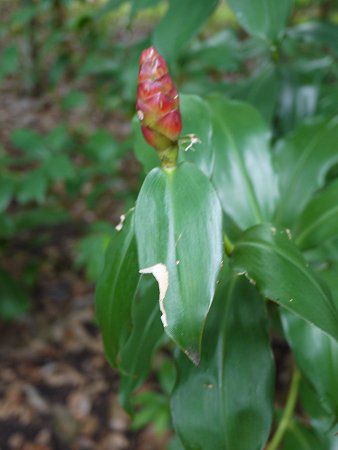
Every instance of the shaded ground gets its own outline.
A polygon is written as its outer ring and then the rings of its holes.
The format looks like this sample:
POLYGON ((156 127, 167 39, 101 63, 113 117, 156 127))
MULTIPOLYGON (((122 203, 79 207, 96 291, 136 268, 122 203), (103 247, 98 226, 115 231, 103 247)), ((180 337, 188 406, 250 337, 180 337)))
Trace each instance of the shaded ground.
MULTIPOLYGON (((129 431, 130 420, 117 403, 118 377, 104 360, 99 330, 94 322, 93 300, 94 288, 81 271, 75 271, 73 263, 75 243, 79 236, 82 222, 95 221, 97 217, 88 214, 80 198, 73 211, 76 222, 24 233, 6 246, 6 251, 0 258, 2 264, 15 276, 20 279, 31 258, 35 257, 40 261, 37 271, 37 283, 32 292, 32 310, 30 314, 12 324, 0 324, 0 450, 14 449, 27 450, 81 450, 89 449, 115 450, 124 449, 157 450, 165 448, 165 439, 156 438, 150 427, 141 433, 133 433, 129 431), (47 244, 39 246, 35 244, 36 235, 44 234, 47 244)), ((8 86, 2 86, 0 94, 0 121, 3 125, 0 134, 0 141, 7 147, 9 134, 12 129, 18 127, 32 127, 41 131, 48 130, 58 122, 60 114, 49 99, 32 100, 12 93, 8 86)), ((111 130, 117 128, 122 135, 128 131, 128 126, 118 118, 108 123, 105 117, 98 117, 90 110, 90 117, 79 117, 82 122, 99 123, 111 130)), ((107 208, 107 221, 117 222, 123 205, 112 199, 107 208)), ((135 171, 134 163, 131 159, 127 164, 132 176, 135 171)))

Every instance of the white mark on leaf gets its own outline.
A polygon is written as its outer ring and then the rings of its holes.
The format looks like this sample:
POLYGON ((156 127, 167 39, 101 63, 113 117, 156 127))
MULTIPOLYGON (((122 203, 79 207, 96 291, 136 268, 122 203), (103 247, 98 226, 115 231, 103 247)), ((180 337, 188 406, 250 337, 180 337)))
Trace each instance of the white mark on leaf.
POLYGON ((121 231, 123 227, 124 222, 125 222, 126 217, 124 214, 120 216, 120 220, 119 224, 115 227, 116 231, 121 231))
POLYGON ((286 229, 286 233, 289 240, 292 240, 292 236, 291 231, 290 229, 286 229))
POLYGON ((162 264, 163 263, 158 263, 153 266, 139 270, 140 274, 152 274, 155 278, 158 283, 159 287, 159 303, 160 309, 162 314, 161 319, 164 327, 168 326, 166 314, 164 306, 164 301, 166 293, 168 288, 169 282, 169 274, 166 265, 162 264))

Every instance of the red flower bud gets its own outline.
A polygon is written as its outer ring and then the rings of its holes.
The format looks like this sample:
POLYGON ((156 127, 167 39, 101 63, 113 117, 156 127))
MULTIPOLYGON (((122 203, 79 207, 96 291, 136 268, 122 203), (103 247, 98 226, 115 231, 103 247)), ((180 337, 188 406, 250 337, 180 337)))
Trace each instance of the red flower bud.
POLYGON ((179 99, 177 90, 173 83, 168 71, 166 63, 162 56, 152 47, 150 47, 142 52, 140 59, 136 107, 137 109, 137 115, 140 121, 143 134, 147 142, 157 150, 162 151, 176 143, 181 132, 182 126, 181 117, 179 107, 179 99))

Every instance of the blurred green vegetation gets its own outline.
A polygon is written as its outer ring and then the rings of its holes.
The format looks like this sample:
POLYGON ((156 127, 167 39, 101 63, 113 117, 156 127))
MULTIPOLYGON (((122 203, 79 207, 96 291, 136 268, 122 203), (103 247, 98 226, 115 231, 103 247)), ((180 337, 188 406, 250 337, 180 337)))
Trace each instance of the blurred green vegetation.
MULTIPOLYGON (((185 11, 191 7, 190 2, 147 0, 15 0, 3 0, 1 6, 2 22, 0 26, 0 83, 2 96, 11 95, 8 105, 10 111, 16 101, 39 102, 40 107, 21 112, 21 121, 9 120, 2 129, 0 153, 0 248, 4 254, 16 236, 28 230, 34 234, 74 219, 74 208, 79 199, 84 199, 86 211, 93 211, 98 224, 82 222, 74 263, 77 268, 85 267, 88 278, 94 281, 100 272, 103 252, 96 251, 95 258, 90 258, 97 248, 104 248, 112 230, 111 216, 106 211, 107 198, 115 198, 121 211, 133 205, 138 183, 135 179, 130 184, 128 166, 135 164, 131 159, 132 139, 129 134, 130 122, 134 114, 138 57, 143 48, 154 43, 166 57, 181 93, 207 95, 216 92, 231 98, 244 99, 256 107, 274 129, 274 139, 291 130, 302 121, 313 116, 331 117, 337 113, 338 97, 338 7, 335 1, 297 0, 285 32, 276 38, 269 39, 244 31, 227 2, 197 2, 195 13, 188 17, 185 11), (46 110, 51 117, 47 126, 39 126, 46 110), (25 123, 35 122, 33 126, 20 126, 25 123)), ((16 301, 17 308, 0 308, 0 313, 6 320, 26 311, 29 301, 16 301)), ((3 269, 2 283, 10 290, 13 277, 3 269)), ((132 169, 132 176, 140 181, 144 174, 138 169, 132 169)))

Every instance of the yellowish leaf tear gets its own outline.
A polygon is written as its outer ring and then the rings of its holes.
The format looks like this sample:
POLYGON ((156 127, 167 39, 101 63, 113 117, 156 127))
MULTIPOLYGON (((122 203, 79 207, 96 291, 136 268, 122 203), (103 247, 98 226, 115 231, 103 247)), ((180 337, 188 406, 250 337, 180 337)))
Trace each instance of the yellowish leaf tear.
POLYGON ((164 327, 168 326, 166 314, 164 306, 164 301, 166 293, 168 288, 169 282, 169 274, 166 266, 162 262, 148 268, 141 269, 139 272, 142 274, 152 274, 155 278, 158 283, 159 287, 159 303, 160 309, 162 314, 161 319, 164 327))

